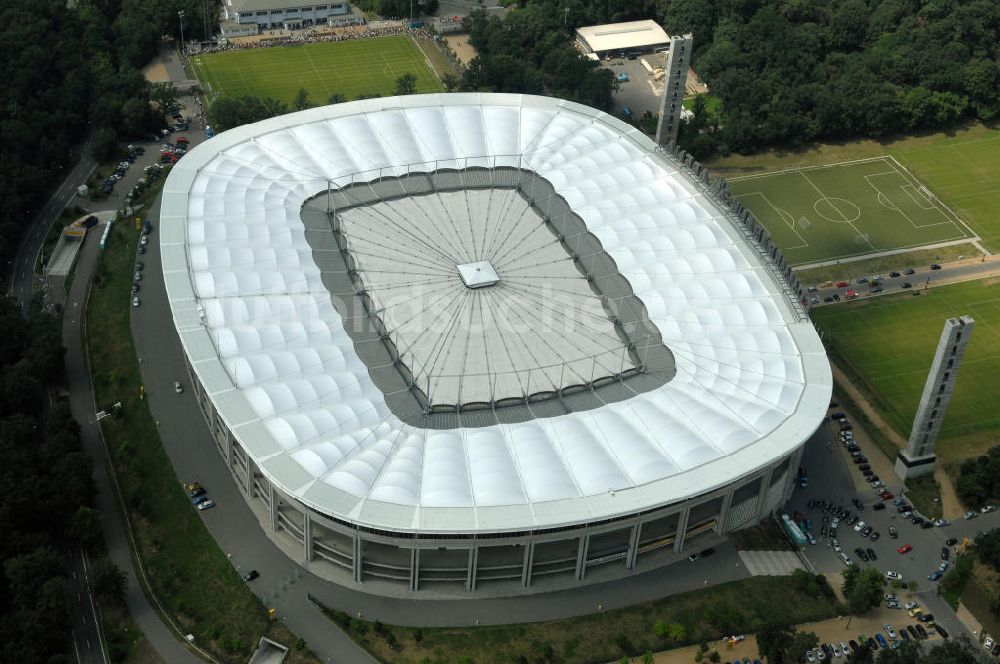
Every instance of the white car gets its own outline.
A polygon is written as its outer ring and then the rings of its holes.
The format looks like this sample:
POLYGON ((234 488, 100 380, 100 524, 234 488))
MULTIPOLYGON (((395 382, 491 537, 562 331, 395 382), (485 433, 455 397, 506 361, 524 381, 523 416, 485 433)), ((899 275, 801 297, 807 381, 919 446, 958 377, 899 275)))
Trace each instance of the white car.
POLYGON ((825 661, 826 657, 824 653, 820 648, 815 648, 817 649, 814 649, 815 654, 818 661, 825 661))
POLYGON ((851 650, 847 644, 844 642, 842 640, 839 644, 844 656, 846 657, 850 655, 851 654, 851 650))
POLYGON ((807 650, 806 653, 806 659, 810 662, 815 662, 816 660, 815 656, 812 650, 807 650))
POLYGON ((140 300, 138 296, 134 296, 132 302, 132 306, 135 307, 139 307, 140 305, 140 300))
POLYGON ((863 521, 859 521, 854 527, 854 532, 859 532, 866 527, 866 523, 863 521))
POLYGON ((994 639, 991 637, 987 637, 984 642, 984 648, 988 651, 993 647, 994 643, 994 639))
POLYGON ((885 624, 884 627, 885 630, 890 639, 896 639, 897 635, 891 624, 885 624))
POLYGON ((841 657, 842 653, 839 644, 833 642, 832 647, 833 655, 838 658, 841 657))
POLYGON ((182 384, 178 381, 175 381, 174 385, 174 389, 176 394, 180 394, 183 392, 183 388, 182 384))
POLYGON ((834 551, 838 553, 842 552, 842 548, 838 540, 833 538, 832 543, 832 544, 834 551))
POLYGON ((885 577, 890 580, 902 581, 903 576, 899 573, 891 570, 885 571, 885 577))
POLYGON ((919 602, 915 601, 912 601, 905 604, 905 609, 908 611, 919 606, 919 602))

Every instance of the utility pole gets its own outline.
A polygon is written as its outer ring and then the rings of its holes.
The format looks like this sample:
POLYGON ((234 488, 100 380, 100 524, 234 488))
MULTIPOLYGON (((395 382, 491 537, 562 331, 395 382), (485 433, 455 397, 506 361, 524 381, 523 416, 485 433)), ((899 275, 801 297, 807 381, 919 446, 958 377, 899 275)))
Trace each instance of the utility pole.
POLYGON ((181 38, 180 49, 181 54, 183 57, 184 46, 183 23, 184 13, 183 9, 177 12, 179 18, 180 30, 180 40, 181 38))

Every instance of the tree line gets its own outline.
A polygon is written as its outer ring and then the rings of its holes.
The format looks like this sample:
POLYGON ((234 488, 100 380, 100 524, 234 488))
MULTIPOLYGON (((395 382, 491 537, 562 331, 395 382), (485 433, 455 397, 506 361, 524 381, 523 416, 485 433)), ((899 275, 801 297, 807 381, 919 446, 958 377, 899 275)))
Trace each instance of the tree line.
POLYGON ((165 36, 175 36, 180 29, 177 11, 185 11, 185 37, 204 38, 202 0, 79 0, 71 4, 63 0, 6 0, 0 7, 0 66, 6 79, 0 89, 0 162, 4 165, 0 184, 0 264, 6 265, 15 252, 24 230, 60 178, 76 160, 78 147, 89 137, 94 138, 95 156, 101 160, 116 157, 115 148, 121 141, 138 138, 164 126, 163 105, 149 102, 171 97, 164 87, 148 83, 140 71, 159 50, 165 36))
MULTIPOLYGON (((0 562, 0 662, 70 662, 71 653, 66 584, 68 552, 80 546, 97 552, 103 545, 97 512, 92 508, 94 494, 90 460, 82 448, 79 430, 64 398, 50 397, 49 387, 63 383, 63 352, 58 318, 42 310, 36 298, 26 319, 13 298, 0 298, 0 329, 4 329, 4 343, 0 345, 0 460, 0 562)), ((104 589, 110 578, 117 595, 125 589, 120 570, 104 561, 100 565, 99 585, 104 589)))

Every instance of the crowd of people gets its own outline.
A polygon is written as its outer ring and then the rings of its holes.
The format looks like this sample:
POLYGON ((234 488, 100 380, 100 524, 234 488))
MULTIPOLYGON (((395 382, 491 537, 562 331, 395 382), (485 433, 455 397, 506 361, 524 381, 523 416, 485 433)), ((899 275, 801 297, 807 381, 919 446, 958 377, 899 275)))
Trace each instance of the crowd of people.
POLYGON ((432 33, 424 28, 409 28, 403 21, 380 21, 376 24, 369 24, 331 28, 310 29, 293 31, 284 31, 276 35, 264 35, 248 38, 236 38, 204 48, 196 47, 187 49, 186 54, 209 53, 279 46, 290 46, 303 44, 342 41, 396 35, 409 34, 418 39, 432 39, 432 33))

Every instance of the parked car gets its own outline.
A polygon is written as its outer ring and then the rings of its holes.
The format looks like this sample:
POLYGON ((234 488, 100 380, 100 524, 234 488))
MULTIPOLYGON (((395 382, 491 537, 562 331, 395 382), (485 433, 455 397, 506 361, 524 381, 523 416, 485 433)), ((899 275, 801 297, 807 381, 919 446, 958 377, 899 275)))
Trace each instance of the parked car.
POLYGON ((936 570, 927 576, 930 581, 937 581, 944 575, 940 570, 936 570))
POLYGON ((912 288, 912 283, 910 282, 902 282, 901 287, 903 289, 907 289, 912 288))
POLYGON ((259 577, 259 571, 253 569, 248 572, 242 577, 245 582, 249 582, 254 580, 259 577))
POLYGON ((905 544, 900 547, 896 549, 899 554, 905 554, 909 552, 913 549, 912 545, 908 544, 905 544))
POLYGON ((140 306, 140 299, 138 296, 134 296, 132 302, 133 307, 137 307, 136 308, 140 306))
POLYGON ((207 499, 195 505, 199 511, 202 511, 213 508, 215 505, 214 501, 210 499, 207 499))
POLYGON ((934 263, 936 264, 931 264, 930 267, 931 270, 938 270, 942 269, 941 265, 934 263))
POLYGON ((901 574, 892 570, 887 570, 885 573, 885 577, 890 580, 900 581, 904 580, 901 574))

